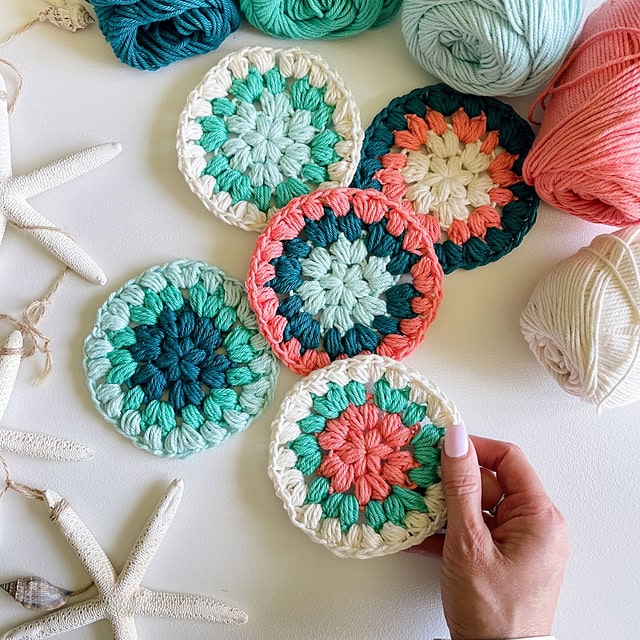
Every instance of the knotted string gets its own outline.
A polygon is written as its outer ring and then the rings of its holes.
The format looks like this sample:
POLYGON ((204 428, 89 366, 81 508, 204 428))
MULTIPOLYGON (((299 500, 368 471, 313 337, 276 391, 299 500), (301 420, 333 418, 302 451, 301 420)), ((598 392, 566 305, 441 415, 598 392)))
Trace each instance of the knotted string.
POLYGON ((3 64, 11 69, 16 74, 17 80, 17 85, 16 92, 12 100, 9 100, 9 96, 4 91, 0 91, 0 100, 7 101, 7 108, 9 113, 12 113, 15 106, 22 92, 24 85, 24 79, 19 69, 12 63, 6 59, 0 58, 0 64, 3 64))
POLYGON ((69 269, 67 266, 61 273, 51 288, 42 299, 34 301, 25 307, 20 318, 7 314, 0 314, 0 320, 6 320, 14 324, 23 335, 24 345, 20 348, 10 348, 4 347, 0 349, 0 356, 20 354, 24 358, 32 357, 37 351, 45 355, 45 363, 41 374, 33 383, 40 384, 51 371, 53 360, 49 337, 36 327, 38 323, 46 311, 51 299, 62 283, 69 269))
POLYGON ((22 483, 16 482, 12 479, 8 465, 4 457, 0 453, 0 463, 2 466, 5 477, 4 486, 0 492, 0 499, 10 490, 11 490, 29 499, 44 501, 44 492, 41 490, 22 483))

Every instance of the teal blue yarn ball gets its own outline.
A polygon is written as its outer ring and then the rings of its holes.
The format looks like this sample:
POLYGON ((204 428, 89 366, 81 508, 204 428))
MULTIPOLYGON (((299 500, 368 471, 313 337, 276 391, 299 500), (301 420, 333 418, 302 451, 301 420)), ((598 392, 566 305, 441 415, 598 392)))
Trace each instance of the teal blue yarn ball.
POLYGON ((240 27, 241 19, 239 9, 234 0, 89 0, 94 8, 102 33, 116 55, 123 63, 141 70, 155 70, 187 57, 203 54, 217 49, 228 36, 240 27))
POLYGON ((372 28, 383 26, 393 19, 400 8, 402 0, 240 0, 240 7, 247 20, 256 28, 275 37, 297 39, 336 39, 352 36, 372 28))
POLYGON ((403 11, 403 33, 411 53, 426 70, 460 92, 486 96, 516 96, 530 94, 549 80, 558 68, 572 44, 580 24, 583 7, 583 0, 447 0, 405 0, 403 11))

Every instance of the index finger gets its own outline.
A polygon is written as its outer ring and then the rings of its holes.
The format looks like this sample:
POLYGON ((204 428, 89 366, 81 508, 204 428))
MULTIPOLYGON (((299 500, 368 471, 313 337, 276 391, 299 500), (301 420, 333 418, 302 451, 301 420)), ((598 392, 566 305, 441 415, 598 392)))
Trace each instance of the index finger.
POLYGON ((480 465, 495 472, 498 480, 506 496, 523 493, 532 496, 547 496, 546 492, 538 475, 520 448, 510 443, 475 436, 471 437, 477 452, 478 460, 480 465))

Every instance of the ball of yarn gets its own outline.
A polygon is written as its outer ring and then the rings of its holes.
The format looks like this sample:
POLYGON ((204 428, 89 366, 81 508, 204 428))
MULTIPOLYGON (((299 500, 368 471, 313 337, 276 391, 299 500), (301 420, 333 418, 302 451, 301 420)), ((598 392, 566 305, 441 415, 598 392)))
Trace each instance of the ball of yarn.
POLYGON ((548 80, 556 70, 570 46, 579 25, 582 9, 582 0, 447 0, 406 0, 403 9, 403 33, 411 53, 426 70, 461 92, 474 94, 511 96, 528 94, 548 80))
POLYGON ((239 28, 241 21, 240 11, 233 0, 125 0, 90 0, 95 10, 101 31, 117 57, 124 63, 141 70, 155 70, 181 59, 215 50, 231 33, 239 28))
POLYGON ((599 236, 590 245, 560 264, 537 285, 521 318, 521 329, 531 349, 539 361, 567 392, 599 407, 618 407, 640 400, 640 225, 633 225, 610 235, 599 236))
POLYGON ((555 207, 593 222, 624 226, 640 219, 640 0, 611 0, 590 16, 572 55, 537 101, 546 111, 542 126, 533 149, 524 165, 524 175, 527 182, 533 185, 540 196, 555 207))
POLYGON ((319 2, 315 0, 240 0, 240 7, 248 21, 256 28, 273 36, 281 38, 312 39, 336 39, 352 36, 372 28, 379 27, 389 22, 399 10, 402 0, 335 0, 331 2, 319 2))

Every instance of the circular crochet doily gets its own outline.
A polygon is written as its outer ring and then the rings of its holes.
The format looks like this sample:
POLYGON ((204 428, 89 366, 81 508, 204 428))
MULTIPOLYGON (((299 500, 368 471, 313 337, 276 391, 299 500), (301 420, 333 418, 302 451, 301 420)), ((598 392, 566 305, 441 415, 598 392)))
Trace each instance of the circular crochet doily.
POLYGON ((522 176, 522 167, 533 143, 534 134, 529 124, 509 106, 495 99, 462 94, 442 84, 415 90, 394 100, 378 114, 366 132, 361 161, 353 183, 354 187, 379 189, 389 197, 407 203, 433 238, 435 250, 446 274, 459 268, 470 269, 498 260, 519 245, 536 220, 539 200, 533 188, 525 183, 522 176))
POLYGON ((338 188, 314 193, 296 199, 275 215, 257 242, 250 266, 246 285, 250 303, 256 313, 261 329, 277 356, 295 372, 304 375, 337 359, 371 352, 401 360, 420 344, 428 327, 434 318, 441 300, 443 275, 430 238, 412 215, 378 191, 338 188))
POLYGON ((241 49, 226 57, 210 70, 191 94, 181 115, 177 139, 178 163, 191 190, 199 197, 207 209, 228 223, 248 230, 261 231, 271 216, 293 198, 317 189, 349 185, 357 168, 364 134, 357 105, 351 93, 338 74, 317 55, 296 49, 280 50, 262 47, 241 49))
POLYGON ((96 323, 84 346, 84 365, 91 395, 100 413, 138 447, 160 456, 183 457, 217 446, 246 428, 272 399, 278 373, 277 361, 261 335, 241 284, 218 269, 204 263, 182 260, 151 268, 113 293, 98 311, 96 323))
POLYGON ((273 424, 270 451, 269 474, 293 524, 305 531, 312 540, 325 546, 337 556, 364 559, 394 553, 420 543, 440 529, 446 521, 446 509, 440 474, 440 450, 445 428, 461 421, 458 411, 437 388, 420 374, 391 359, 373 355, 337 361, 302 380, 287 395, 273 424))

